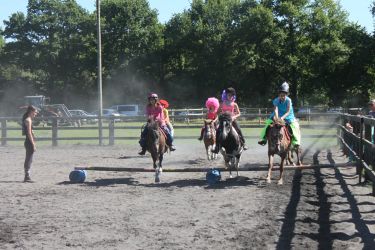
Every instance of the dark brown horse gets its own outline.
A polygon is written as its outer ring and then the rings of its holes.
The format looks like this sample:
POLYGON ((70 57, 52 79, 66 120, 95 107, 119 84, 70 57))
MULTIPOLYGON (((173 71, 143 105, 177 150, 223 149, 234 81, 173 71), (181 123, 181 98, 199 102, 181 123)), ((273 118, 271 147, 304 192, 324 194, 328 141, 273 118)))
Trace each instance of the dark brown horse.
MULTIPOLYGON (((291 140, 291 134, 286 126, 284 120, 278 119, 273 122, 269 127, 266 134, 267 135, 268 147, 269 169, 267 177, 267 182, 270 183, 271 181, 271 177, 273 165, 274 157, 275 154, 279 155, 281 159, 280 166, 280 176, 277 184, 283 184, 283 175, 284 165, 285 159, 292 163, 291 156, 291 151, 292 147, 291 140)), ((300 156, 300 149, 296 148, 297 157, 297 161, 299 165, 301 165, 300 156)))
POLYGON ((168 147, 166 143, 166 137, 164 133, 160 127, 158 123, 152 120, 147 121, 146 130, 147 128, 146 145, 147 151, 150 152, 151 156, 153 160, 153 167, 155 170, 155 182, 160 182, 160 176, 162 172, 162 166, 163 156, 166 151, 167 153, 168 147), (157 163, 158 160, 158 165, 157 163))
POLYGON ((210 119, 208 119, 204 121, 204 142, 206 150, 207 158, 209 160, 213 160, 217 158, 217 154, 213 153, 212 150, 214 148, 216 141, 216 131, 214 121, 210 119))

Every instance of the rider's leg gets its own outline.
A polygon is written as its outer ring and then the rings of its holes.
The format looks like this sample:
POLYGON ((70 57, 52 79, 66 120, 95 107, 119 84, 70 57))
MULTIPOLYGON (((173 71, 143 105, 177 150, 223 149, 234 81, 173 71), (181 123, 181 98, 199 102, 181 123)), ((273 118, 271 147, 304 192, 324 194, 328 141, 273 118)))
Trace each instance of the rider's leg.
POLYGON ((170 132, 168 127, 167 126, 163 126, 162 128, 166 135, 167 139, 167 141, 166 142, 170 149, 170 151, 175 151, 176 149, 173 144, 173 138, 170 132))
POLYGON ((204 127, 202 127, 200 135, 201 136, 197 139, 201 141, 203 139, 204 131, 204 127))
POLYGON ((220 138, 220 130, 218 129, 216 129, 216 141, 214 149, 211 150, 212 153, 218 154, 219 150, 221 149, 221 145, 219 141, 218 142, 218 138, 220 138))
POLYGON ((248 148, 245 143, 245 139, 242 133, 242 131, 237 121, 238 120, 234 120, 232 123, 232 125, 236 130, 238 133, 240 137, 240 139, 243 145, 243 149, 245 150, 249 149, 248 148))
POLYGON ((296 121, 293 122, 289 125, 292 131, 292 145, 294 146, 296 146, 294 145, 299 146, 301 142, 301 135, 299 125, 300 124, 296 121))
POLYGON ((174 135, 174 130, 173 125, 169 122, 166 124, 169 130, 172 137, 173 139, 174 135))
POLYGON ((145 125, 141 133, 141 137, 139 141, 139 143, 142 148, 140 152, 137 154, 141 155, 145 155, 147 149, 146 148, 146 140, 147 132, 147 128, 145 125))
POLYGON ((267 119, 265 122, 265 127, 261 130, 260 139, 258 142, 258 144, 262 145, 262 146, 267 144, 266 134, 267 130, 270 124, 273 122, 272 119, 267 119))

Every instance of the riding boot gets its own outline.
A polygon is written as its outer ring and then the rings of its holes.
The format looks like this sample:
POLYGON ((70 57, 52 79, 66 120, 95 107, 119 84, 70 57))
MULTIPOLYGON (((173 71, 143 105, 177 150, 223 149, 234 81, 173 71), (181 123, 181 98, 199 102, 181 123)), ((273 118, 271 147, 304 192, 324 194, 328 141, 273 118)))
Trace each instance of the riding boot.
POLYGON ((242 134, 241 133, 240 138, 241 142, 243 146, 243 150, 248 150, 248 148, 246 144, 245 145, 245 140, 242 134))
POLYGON ((264 139, 259 141, 258 140, 258 144, 262 146, 266 145, 267 144, 267 140, 264 139))
POLYGON ((198 139, 199 141, 203 140, 203 137, 204 131, 202 128, 200 136, 198 139))
POLYGON ((170 151, 175 151, 176 150, 175 146, 171 144, 169 147, 170 149, 170 151))
POLYGON ((142 148, 142 150, 137 154, 141 155, 145 155, 145 154, 147 150, 146 148, 142 148))

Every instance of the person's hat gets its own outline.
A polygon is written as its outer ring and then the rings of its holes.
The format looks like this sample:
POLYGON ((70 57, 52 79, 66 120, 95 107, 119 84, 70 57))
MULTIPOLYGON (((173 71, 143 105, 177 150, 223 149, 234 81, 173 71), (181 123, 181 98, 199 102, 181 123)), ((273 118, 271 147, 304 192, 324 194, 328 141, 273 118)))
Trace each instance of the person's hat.
POLYGON ((289 84, 287 82, 283 82, 279 88, 279 92, 282 92, 289 93, 289 84))
POLYGON ((369 101, 368 104, 368 105, 372 105, 375 104, 375 99, 373 99, 369 101))
POLYGON ((151 93, 148 95, 148 99, 152 98, 157 99, 158 99, 158 95, 155 93, 151 93))
POLYGON ((165 108, 168 108, 169 106, 169 105, 168 101, 167 101, 163 99, 159 101, 161 105, 165 108))

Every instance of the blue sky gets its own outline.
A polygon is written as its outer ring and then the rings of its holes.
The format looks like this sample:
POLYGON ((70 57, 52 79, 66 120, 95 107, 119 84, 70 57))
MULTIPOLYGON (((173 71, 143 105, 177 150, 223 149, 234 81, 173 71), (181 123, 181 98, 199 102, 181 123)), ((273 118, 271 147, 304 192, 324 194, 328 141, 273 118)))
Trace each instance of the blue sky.
MULTIPOLYGON (((356 22, 360 25, 365 27, 368 32, 371 33, 375 30, 374 27, 374 21, 370 13, 369 8, 373 0, 340 0, 341 4, 345 10, 349 13, 349 20, 355 22, 356 22)), ((172 15, 183 11, 184 9, 188 9, 190 5, 191 0, 149 0, 151 8, 157 9, 159 14, 159 20, 164 23, 170 19, 172 15)), ((7 20, 11 14, 20 11, 25 12, 28 0, 0 0, 1 7, 0 12, 0 26, 4 27, 2 20, 6 19, 7 20)), ((95 8, 95 4, 96 0, 77 0, 78 4, 92 12, 95 8)))

